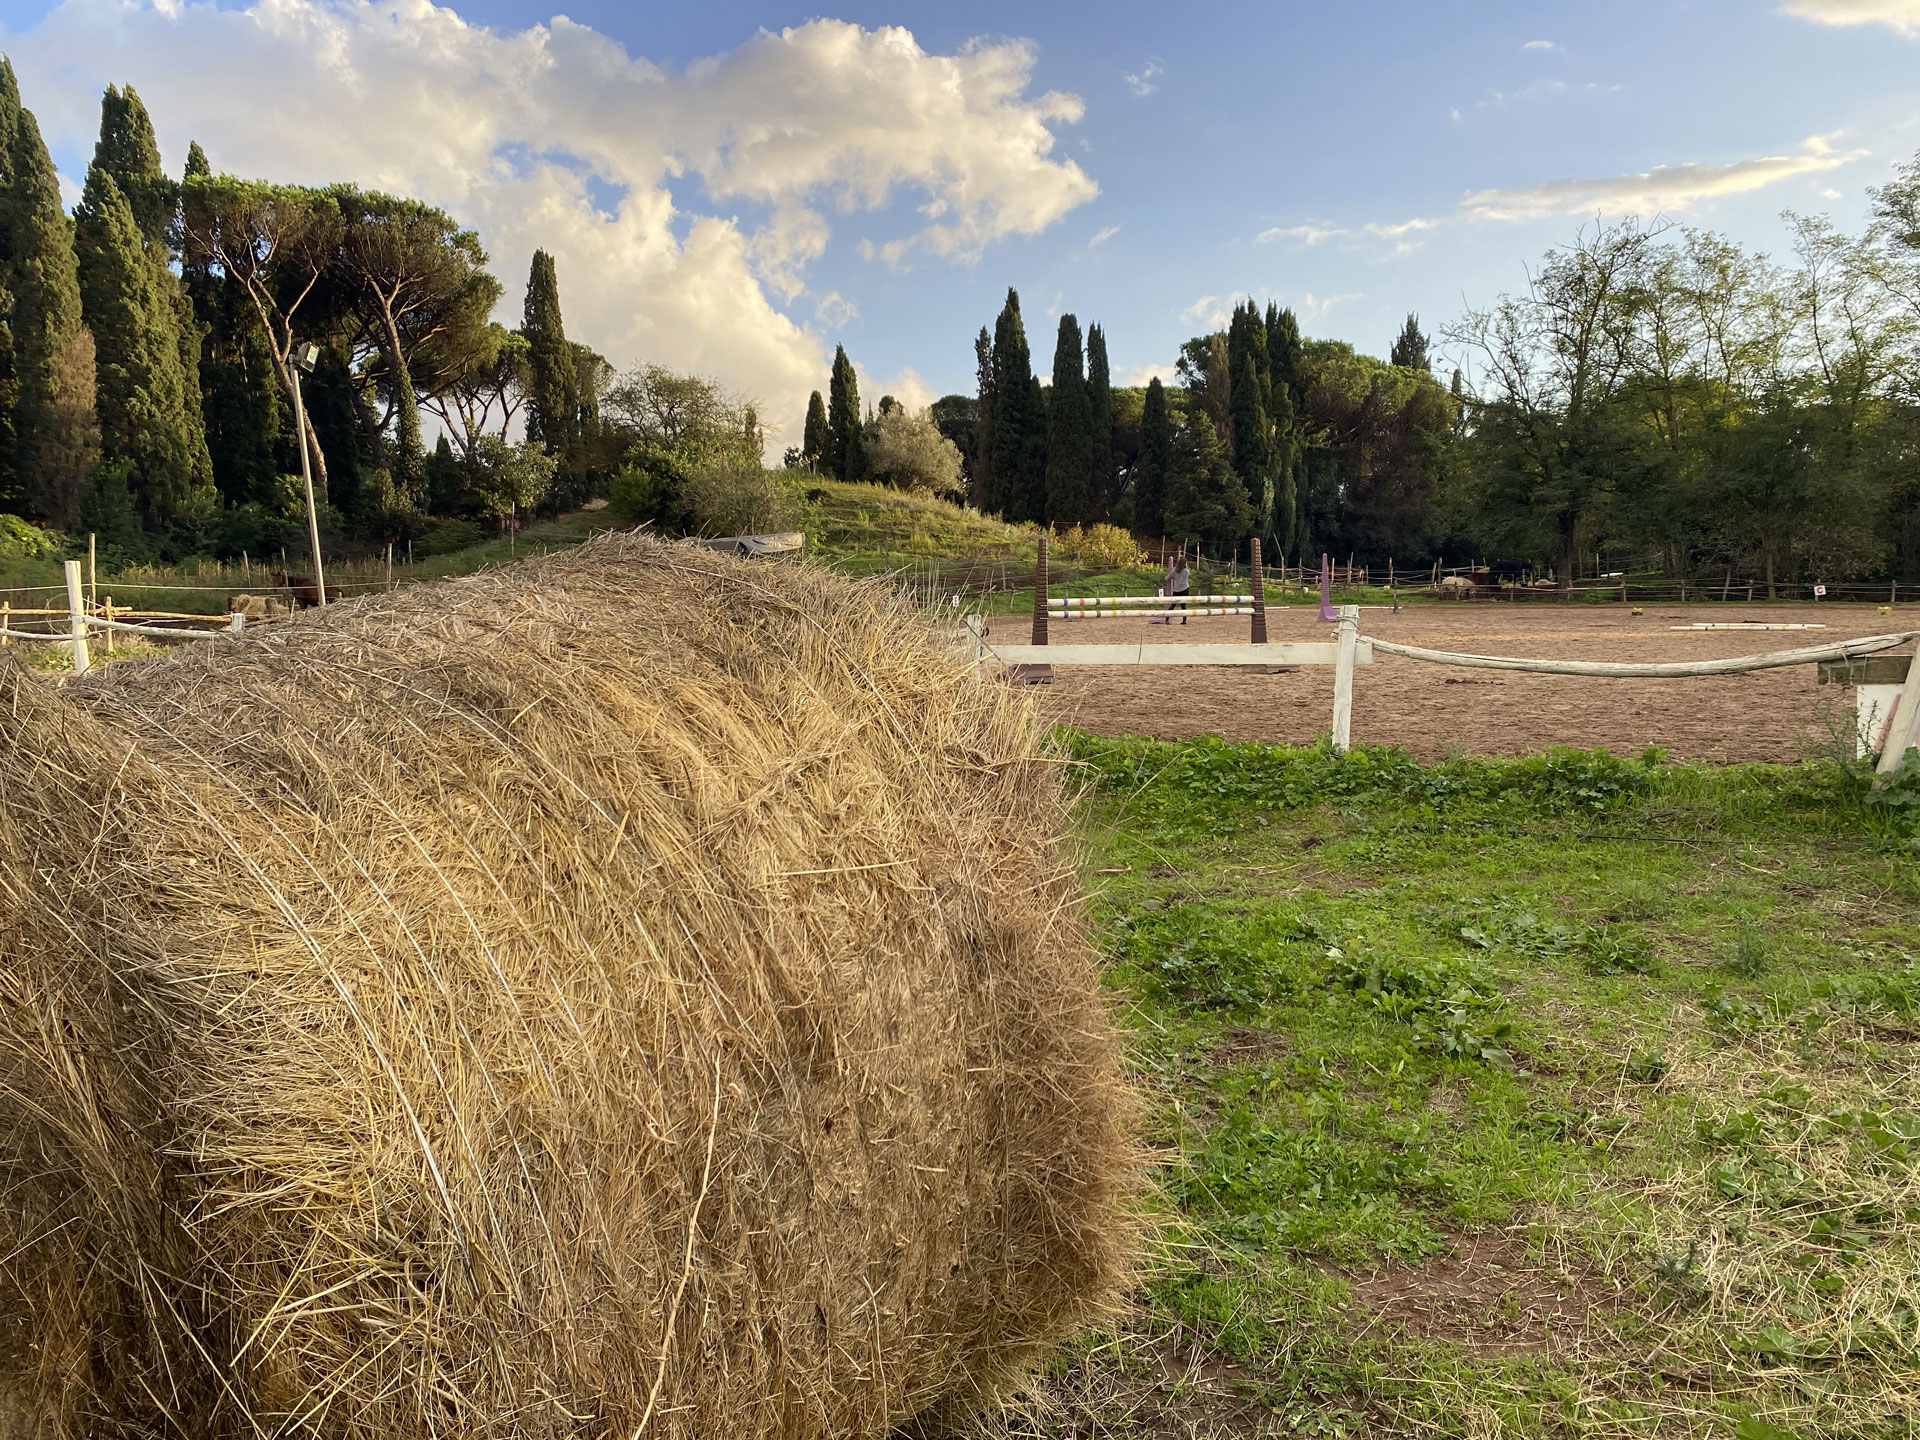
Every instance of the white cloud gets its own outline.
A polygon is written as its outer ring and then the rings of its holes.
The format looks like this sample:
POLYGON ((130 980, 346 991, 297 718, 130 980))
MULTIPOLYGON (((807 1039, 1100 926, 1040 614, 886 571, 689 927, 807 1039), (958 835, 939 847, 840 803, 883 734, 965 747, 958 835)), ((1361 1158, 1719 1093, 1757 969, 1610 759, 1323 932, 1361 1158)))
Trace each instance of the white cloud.
POLYGON ((1316 245, 1327 239, 1351 235, 1353 231, 1329 225, 1309 222, 1291 226, 1270 228, 1255 235, 1256 243, 1270 243, 1287 239, 1299 240, 1308 245, 1316 245))
POLYGON ((1363 292, 1344 292, 1321 297, 1309 292, 1302 295, 1297 307, 1302 318, 1310 321, 1320 319, 1342 302, 1363 297, 1363 292))
POLYGON ((1156 92, 1159 87, 1157 83, 1158 78, 1164 74, 1164 68, 1158 61, 1149 60, 1138 73, 1128 73, 1122 77, 1135 97, 1143 98, 1156 92))
POLYGON ((1090 250, 1103 244, 1119 233, 1122 227, 1118 224, 1101 228, 1087 243, 1087 248, 1090 250))
POLYGON ((1123 387, 1145 387, 1155 378, 1159 378, 1164 385, 1179 383, 1178 371, 1173 365, 1146 364, 1121 369, 1114 373, 1113 384, 1123 387))
MULTIPOLYGON (((1344 227, 1325 222, 1310 222, 1260 231, 1255 238, 1259 244, 1291 239, 1311 246, 1330 239, 1359 243, 1369 239, 1394 241, 1392 254, 1407 254, 1417 247, 1406 237, 1455 221, 1526 221, 1562 215, 1679 213, 1712 199, 1746 193, 1793 178, 1834 170, 1868 154, 1863 150, 1838 151, 1832 145, 1837 133, 1803 140, 1798 154, 1766 157, 1717 165, 1690 163, 1600 179, 1555 181, 1529 187, 1482 190, 1465 195, 1451 214, 1344 227)), ((1838 198, 1836 190, 1822 191, 1827 198, 1838 198)), ((1199 306, 1212 304, 1215 297, 1205 297, 1199 306)))
POLYGON ((490 31, 426 0, 254 0, 243 8, 153 0, 63 0, 32 28, 3 34, 28 101, 54 144, 90 150, 104 84, 133 83, 148 103, 173 168, 196 137, 220 170, 306 183, 345 180, 429 199, 479 231, 508 290, 502 314, 518 315, 520 279, 536 246, 555 253, 571 332, 622 365, 644 358, 711 375, 759 398, 776 431, 798 424, 806 393, 825 378, 821 341, 774 307, 805 293, 805 268, 830 242, 829 215, 888 209, 904 196, 918 204, 917 226, 880 248, 895 263, 911 252, 968 262, 1000 238, 1044 230, 1098 191, 1074 163, 1054 156, 1053 126, 1081 118, 1076 96, 1026 93, 1036 54, 1025 41, 972 45, 953 55, 927 54, 908 31, 821 20, 780 32, 761 31, 730 52, 669 72, 564 16, 518 32, 490 31), (684 208, 672 185, 691 175, 711 205, 757 207, 767 217, 757 225, 684 208))
POLYGON ((857 318, 860 313, 856 303, 842 295, 836 290, 823 293, 816 303, 814 313, 816 321, 824 328, 830 331, 843 328, 857 318))
POLYGON ((1340 227, 1325 223, 1308 223, 1286 227, 1276 227, 1256 234, 1256 243, 1268 243, 1288 239, 1298 240, 1308 245, 1315 245, 1329 239, 1397 239, 1413 233, 1430 229, 1442 222, 1437 218, 1417 217, 1399 222, 1368 222, 1356 227, 1340 227))
POLYGON ((1537 39, 1526 42, 1522 47, 1523 51, 1532 52, 1549 52, 1561 49, 1559 43, 1549 40, 1537 39))
POLYGON ((1214 327, 1224 326, 1231 318, 1231 300, 1209 295, 1201 297, 1180 312, 1179 317, 1184 324, 1202 324, 1214 327))
POLYGON ((860 376, 860 388, 865 403, 877 407, 882 396, 891 395, 910 411, 923 410, 938 398, 926 380, 911 366, 904 367, 884 381, 874 381, 856 364, 856 370, 860 376))
POLYGON ((1566 179, 1523 188, 1482 190, 1464 196, 1457 213, 1470 220, 1526 220, 1556 215, 1598 212, 1612 214, 1684 211, 1703 201, 1750 192, 1788 179, 1838 168, 1865 152, 1835 153, 1826 137, 1812 137, 1803 142, 1799 154, 1770 156, 1721 164, 1690 163, 1600 179, 1566 179))
POLYGON ((1884 25, 1905 36, 1920 36, 1920 0, 1787 0, 1782 9, 1789 14, 1828 26, 1884 25))

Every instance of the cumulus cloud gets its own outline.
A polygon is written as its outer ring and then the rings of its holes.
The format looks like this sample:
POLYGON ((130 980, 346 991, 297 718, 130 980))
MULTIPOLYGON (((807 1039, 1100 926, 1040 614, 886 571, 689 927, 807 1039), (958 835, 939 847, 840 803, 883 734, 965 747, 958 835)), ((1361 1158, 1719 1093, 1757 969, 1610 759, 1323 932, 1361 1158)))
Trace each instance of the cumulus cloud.
POLYGON ((816 321, 824 328, 831 331, 843 328, 857 318, 860 313, 857 304, 833 289, 822 294, 817 300, 814 311, 816 321))
POLYGON ((1566 179, 1523 188, 1482 190, 1463 197, 1457 212, 1465 218, 1487 220, 1527 220, 1556 215, 1598 212, 1612 214, 1684 211, 1701 202, 1754 191, 1785 180, 1835 169, 1865 152, 1835 152, 1826 136, 1804 140, 1798 154, 1769 156, 1720 164, 1687 163, 1601 179, 1566 179))
POLYGON ((1157 61, 1149 60, 1138 73, 1127 73, 1122 77, 1135 97, 1143 98, 1156 92, 1159 87, 1157 83, 1158 78, 1164 74, 1164 67, 1157 61))
MULTIPOLYGON (((1869 153, 1863 150, 1836 151, 1832 136, 1813 136, 1802 142, 1798 153, 1717 164, 1689 163, 1599 179, 1554 181, 1528 187, 1479 190, 1465 195, 1451 214, 1347 226, 1315 221, 1271 228, 1255 235, 1258 243, 1292 241, 1311 246, 1331 239, 1356 244, 1372 240, 1390 241, 1395 253, 1408 253, 1415 245, 1408 237, 1454 221, 1526 221, 1564 215, 1680 213, 1710 200, 1746 193, 1788 180, 1834 170, 1869 153)), ((1831 198, 1837 193, 1829 188, 1822 193, 1831 198)))
POLYGON ((974 44, 948 56, 926 53, 907 30, 822 21, 754 36, 732 51, 671 72, 564 16, 514 33, 487 29, 427 0, 255 0, 239 6, 183 5, 177 0, 63 0, 32 28, 3 35, 25 94, 55 145, 91 149, 100 91, 110 80, 136 85, 152 112, 169 162, 177 169, 190 137, 203 143, 217 169, 300 182, 346 180, 429 199, 479 231, 510 291, 502 312, 518 314, 518 283, 536 246, 556 254, 571 332, 624 365, 643 358, 713 375, 757 397, 780 429, 797 426, 806 395, 826 368, 819 338, 776 308, 806 293, 806 266, 828 247, 832 216, 916 206, 909 229, 880 247, 896 263, 916 254, 966 263, 1000 238, 1044 230, 1098 191, 1073 161, 1054 156, 1054 126, 1080 119, 1082 102, 1066 94, 1027 95, 1036 53, 1025 41, 974 44), (674 187, 697 178, 700 209, 687 208, 674 187), (720 207, 748 207, 745 221, 720 207))
POLYGON ((883 396, 891 395, 910 411, 920 411, 932 404, 937 397, 928 382, 911 366, 903 367, 885 380, 875 380, 861 367, 855 364, 864 403, 876 407, 883 396))
POLYGON ((1225 326, 1230 319, 1233 300, 1207 294, 1201 297, 1180 312, 1179 318, 1186 324, 1202 324, 1212 327, 1225 326))
POLYGON ((1907 37, 1920 36, 1920 0, 1788 0, 1782 7, 1786 13, 1821 24, 1832 26, 1884 25, 1907 37))
POLYGON ((1157 377, 1165 385, 1179 383, 1178 371, 1173 365, 1144 364, 1123 368, 1114 372, 1113 383, 1123 387, 1144 387, 1157 377))

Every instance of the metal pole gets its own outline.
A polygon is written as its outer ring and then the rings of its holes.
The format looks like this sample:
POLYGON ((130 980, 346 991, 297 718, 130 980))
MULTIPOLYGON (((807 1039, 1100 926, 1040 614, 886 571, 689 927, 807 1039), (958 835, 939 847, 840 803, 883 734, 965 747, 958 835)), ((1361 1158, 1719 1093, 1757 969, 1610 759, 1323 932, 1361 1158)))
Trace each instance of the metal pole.
POLYGON ((317 604, 324 609, 327 603, 322 554, 303 405, 300 370, 297 365, 292 367, 293 392, 296 414, 296 431, 300 438, 302 465, 313 562, 316 597, 317 604))

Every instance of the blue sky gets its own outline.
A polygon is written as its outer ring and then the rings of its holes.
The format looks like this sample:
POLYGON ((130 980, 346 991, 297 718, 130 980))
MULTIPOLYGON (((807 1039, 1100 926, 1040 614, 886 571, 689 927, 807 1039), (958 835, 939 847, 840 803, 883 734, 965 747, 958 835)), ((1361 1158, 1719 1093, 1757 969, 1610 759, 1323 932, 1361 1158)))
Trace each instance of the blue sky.
POLYGON ((1869 187, 1920 150, 1920 0, 1564 4, 971 6, 573 3, 557 25, 550 6, 479 0, 436 11, 421 0, 270 0, 205 8, 169 0, 68 0, 59 6, 0 4, 5 45, 71 179, 83 171, 101 83, 130 80, 148 100, 171 165, 197 137, 221 168, 299 180, 345 178, 427 194, 482 231, 515 305, 532 246, 557 251, 570 329, 623 364, 649 359, 712 373, 760 396, 772 422, 789 427, 839 341, 869 378, 920 399, 972 386, 971 338, 1011 284, 1021 291, 1040 369, 1061 309, 1104 324, 1118 375, 1170 366, 1179 342, 1244 293, 1294 305, 1307 330, 1382 353, 1409 309, 1432 328, 1524 280, 1524 265, 1598 214, 1659 213, 1780 251, 1785 208, 1861 225, 1869 187))

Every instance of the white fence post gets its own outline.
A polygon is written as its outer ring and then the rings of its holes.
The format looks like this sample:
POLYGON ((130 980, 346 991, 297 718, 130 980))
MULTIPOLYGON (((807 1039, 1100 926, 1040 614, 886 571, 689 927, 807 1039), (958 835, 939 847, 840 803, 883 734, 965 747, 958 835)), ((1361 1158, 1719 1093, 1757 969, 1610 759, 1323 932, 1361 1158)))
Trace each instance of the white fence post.
POLYGON ((1916 654, 1909 662, 1907 674, 1887 731, 1876 772, 1883 777, 1893 774, 1899 767, 1907 750, 1920 743, 1920 654, 1916 654))
POLYGON ((1339 607, 1338 619, 1333 718, 1332 723, 1332 744, 1336 753, 1345 754, 1350 748, 1351 719, 1359 610, 1357 605, 1339 607))
POLYGON ((81 563, 77 560, 67 560, 64 567, 70 616, 70 633, 74 674, 86 674, 90 668, 87 639, 87 613, 83 596, 81 563))

